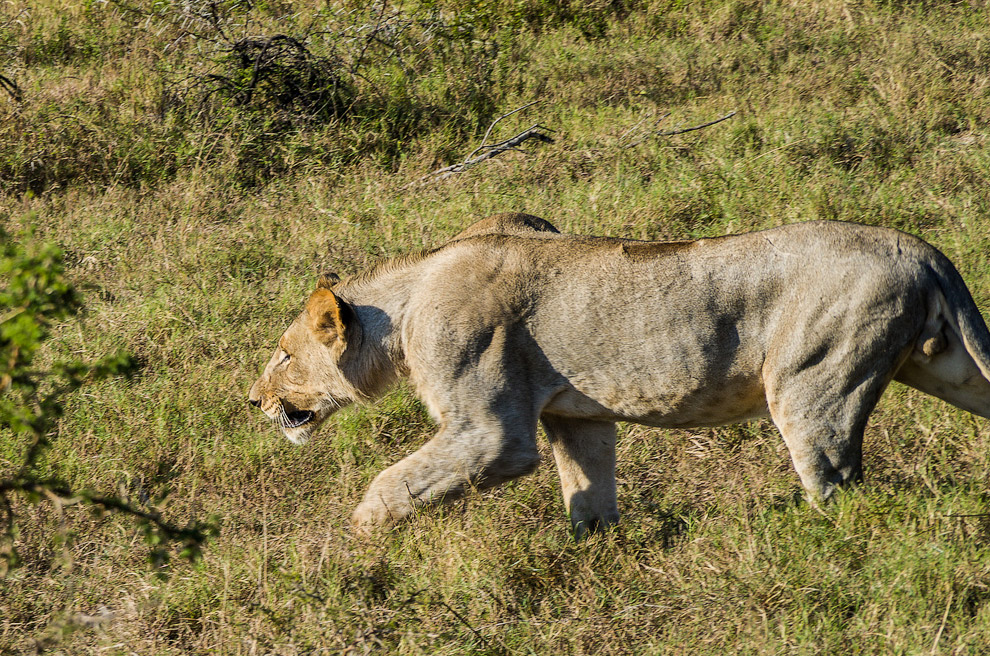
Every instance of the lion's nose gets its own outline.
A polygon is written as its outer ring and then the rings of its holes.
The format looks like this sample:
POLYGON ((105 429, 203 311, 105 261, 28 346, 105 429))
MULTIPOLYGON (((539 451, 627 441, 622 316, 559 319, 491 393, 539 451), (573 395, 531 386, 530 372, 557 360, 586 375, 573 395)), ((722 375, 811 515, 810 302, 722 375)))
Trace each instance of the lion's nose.
POLYGON ((261 401, 262 400, 258 399, 249 398, 249 403, 254 406, 256 407, 260 407, 261 405, 261 401))

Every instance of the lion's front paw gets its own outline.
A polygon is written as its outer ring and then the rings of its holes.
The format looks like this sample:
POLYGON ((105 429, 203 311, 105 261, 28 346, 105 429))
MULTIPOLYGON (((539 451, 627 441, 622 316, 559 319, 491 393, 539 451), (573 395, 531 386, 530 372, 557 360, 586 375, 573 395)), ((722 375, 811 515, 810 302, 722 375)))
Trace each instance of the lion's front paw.
POLYGON ((353 531, 359 534, 369 534, 373 528, 392 525, 396 520, 383 502, 379 500, 364 499, 358 506, 352 514, 350 524, 353 531))

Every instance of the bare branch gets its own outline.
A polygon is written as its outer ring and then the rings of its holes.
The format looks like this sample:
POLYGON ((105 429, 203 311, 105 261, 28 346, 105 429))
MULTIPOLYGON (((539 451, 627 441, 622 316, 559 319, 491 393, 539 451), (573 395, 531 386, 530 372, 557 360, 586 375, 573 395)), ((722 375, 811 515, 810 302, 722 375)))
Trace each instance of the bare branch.
POLYGON ((464 159, 466 163, 468 161, 480 151, 486 148, 486 144, 491 133, 496 124, 502 120, 510 116, 520 112, 541 101, 536 100, 503 115, 497 118, 491 123, 482 140, 482 144, 464 159))
MULTIPOLYGON (((650 131, 638 140, 624 147, 626 148, 632 148, 644 142, 651 136, 665 137, 694 131, 709 127, 722 122, 734 116, 737 112, 733 111, 715 120, 691 127, 662 131, 650 131)), ((669 112, 655 121, 654 125, 668 116, 669 112)), ((624 136, 633 130, 629 130, 622 136, 624 136)))
POLYGON ((733 111, 722 117, 712 121, 699 125, 687 128, 676 129, 668 131, 663 131, 657 132, 657 136, 668 136, 685 133, 702 129, 716 124, 726 120, 732 117, 737 113, 733 111))
POLYGON ((509 150, 518 150, 520 145, 526 141, 532 139, 546 143, 553 143, 553 139, 545 133, 554 131, 539 124, 535 124, 507 140, 493 144, 487 144, 489 137, 498 123, 508 117, 518 113, 540 102, 536 100, 519 107, 496 118, 488 127, 480 145, 474 150, 460 163, 445 167, 428 174, 402 187, 404 189, 444 179, 501 154, 509 150))
POLYGON ((480 147, 473 152, 484 149, 488 150, 480 155, 460 163, 439 169, 401 188, 404 189, 441 180, 461 172, 478 164, 510 150, 518 150, 518 146, 531 139, 546 143, 553 143, 554 139, 540 131, 553 132, 550 128, 536 124, 511 138, 499 143, 480 147))
POLYGON ((354 74, 358 69, 362 63, 366 52, 372 41, 382 27, 383 23, 383 18, 387 5, 387 0, 383 0, 381 4, 381 8, 374 27, 366 38, 358 55, 351 67, 351 73, 354 74))

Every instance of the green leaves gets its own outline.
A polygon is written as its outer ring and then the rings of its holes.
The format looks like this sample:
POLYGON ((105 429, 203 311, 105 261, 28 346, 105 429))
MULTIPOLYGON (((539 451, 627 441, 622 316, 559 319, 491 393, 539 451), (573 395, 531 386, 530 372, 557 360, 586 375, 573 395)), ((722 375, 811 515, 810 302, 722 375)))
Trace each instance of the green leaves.
POLYGON ((16 384, 19 389, 31 389, 34 378, 24 375, 25 368, 30 365, 34 354, 48 334, 48 327, 52 321, 77 312, 79 305, 74 292, 64 279, 61 252, 52 244, 24 246, 13 241, 9 235, 0 228, 0 317, 0 391, 5 391, 16 384))
MULTIPOLYGON (((21 562, 14 546, 18 535, 14 496, 30 504, 49 502, 58 508, 78 504, 88 505, 99 511, 115 511, 134 517, 152 550, 149 559, 159 576, 165 576, 171 543, 181 545, 180 557, 190 561, 199 560, 202 545, 209 536, 217 534, 216 521, 191 522, 185 527, 175 526, 163 520, 158 512, 145 510, 115 496, 102 496, 85 490, 75 491, 61 481, 44 475, 39 465, 40 456, 51 446, 50 433, 55 420, 62 414, 64 397, 88 383, 116 376, 128 376, 136 370, 136 360, 127 353, 113 354, 92 362, 77 360, 54 361, 45 369, 37 369, 35 359, 40 353, 54 323, 77 314, 81 306, 80 300, 65 274, 61 251, 54 244, 37 242, 29 232, 16 241, 0 227, 0 438, 10 437, 25 442, 24 460, 15 471, 0 473, 0 578, 21 562)), ((63 529, 55 539, 67 540, 68 533, 63 529)))

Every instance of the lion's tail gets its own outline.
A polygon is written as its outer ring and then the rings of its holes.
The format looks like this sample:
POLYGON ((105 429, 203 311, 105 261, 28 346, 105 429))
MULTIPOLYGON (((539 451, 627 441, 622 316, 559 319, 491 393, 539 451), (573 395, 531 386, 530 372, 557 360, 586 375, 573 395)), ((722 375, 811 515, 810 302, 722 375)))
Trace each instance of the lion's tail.
POLYGON ((927 300, 928 309, 926 321, 910 355, 895 375, 895 379, 980 416, 990 417, 990 333, 967 287, 956 269, 946 257, 933 248, 929 251, 934 257, 924 257, 928 280, 935 283, 936 289, 929 292, 927 300))
POLYGON ((953 332, 957 335, 973 363, 979 370, 986 381, 990 384, 990 332, 978 309, 972 296, 961 276, 949 260, 940 253, 937 263, 933 270, 945 301, 942 313, 953 332))

